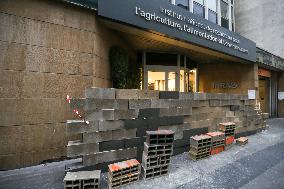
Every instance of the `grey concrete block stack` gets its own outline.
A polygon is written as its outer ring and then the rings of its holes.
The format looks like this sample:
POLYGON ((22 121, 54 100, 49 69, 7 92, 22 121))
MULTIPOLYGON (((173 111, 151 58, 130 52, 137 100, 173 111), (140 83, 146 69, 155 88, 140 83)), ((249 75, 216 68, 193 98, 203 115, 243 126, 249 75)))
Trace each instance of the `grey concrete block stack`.
POLYGON ((208 135, 197 135, 190 138, 190 143, 189 158, 196 161, 201 159, 209 157, 211 152, 212 144, 212 137, 208 135))
POLYGON ((169 173, 169 169, 170 157, 172 156, 173 152, 173 150, 174 132, 170 130, 160 130, 156 131, 147 131, 147 136, 146 141, 144 144, 144 148, 142 162, 142 171, 144 179, 146 179, 164 175, 169 173))
POLYGON ((67 120, 67 135, 80 135, 77 141, 70 141, 67 146, 67 157, 81 157, 83 162, 67 166, 67 171, 100 169, 106 172, 109 164, 129 159, 134 158, 142 162, 144 147, 144 143, 146 140, 146 131, 167 130, 171 130, 175 132, 173 144, 173 153, 178 154, 188 151, 191 142, 190 137, 211 132, 218 131, 219 123, 231 121, 236 121, 236 134, 242 136, 256 132, 263 124, 263 119, 259 118, 260 113, 255 110, 254 101, 248 100, 246 95, 220 94, 198 93, 187 93, 172 91, 151 91, 131 89, 119 89, 87 87, 85 93, 85 98, 78 99, 70 98, 70 107, 81 115, 80 120, 67 120))
POLYGON ((139 180, 139 177, 141 173, 141 167, 139 162, 135 159, 130 159, 132 160, 129 160, 112 164, 108 165, 108 185, 109 189, 115 188, 128 184, 132 183, 139 180))
POLYGON ((89 171, 71 172, 67 172, 67 173, 64 179, 64 189, 96 189, 100 188, 100 177, 101 171, 99 170, 95 170, 97 171, 89 171))

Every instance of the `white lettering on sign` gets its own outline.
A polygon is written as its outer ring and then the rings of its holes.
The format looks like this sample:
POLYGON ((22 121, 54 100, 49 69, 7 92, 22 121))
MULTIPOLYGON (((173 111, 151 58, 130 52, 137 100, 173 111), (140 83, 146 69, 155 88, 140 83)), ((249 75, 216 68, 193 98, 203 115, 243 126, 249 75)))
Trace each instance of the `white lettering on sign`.
POLYGON ((240 41, 239 40, 220 31, 212 28, 201 23, 192 18, 188 18, 171 10, 163 8, 163 7, 160 8, 161 12, 167 17, 162 17, 158 15, 154 12, 152 13, 145 11, 138 7, 135 7, 135 15, 139 16, 143 18, 148 22, 152 21, 169 26, 183 32, 203 38, 222 45, 247 54, 248 50, 239 46, 240 41), (183 24, 179 23, 179 21, 183 21, 185 23, 183 24), (174 19, 178 21, 171 20, 174 19), (199 28, 197 29, 194 28, 199 28))

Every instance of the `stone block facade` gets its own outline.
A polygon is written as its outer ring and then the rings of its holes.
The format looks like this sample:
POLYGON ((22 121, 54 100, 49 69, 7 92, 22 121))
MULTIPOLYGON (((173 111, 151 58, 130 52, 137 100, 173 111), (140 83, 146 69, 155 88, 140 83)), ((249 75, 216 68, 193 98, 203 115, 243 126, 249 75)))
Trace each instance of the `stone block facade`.
POLYGON ((121 38, 101 24, 95 12, 58 1, 42 0, 43 1, 21 0, 10 1, 2 0, 0 5, 0 106, 5 108, 0 109, 0 170, 18 168, 37 164, 49 159, 57 159, 66 156, 66 145, 70 139, 80 139, 76 137, 70 138, 66 135, 66 119, 72 119, 73 115, 65 100, 66 95, 84 97, 84 90, 85 86, 111 87, 110 68, 108 57, 110 47, 120 44, 131 53, 131 48, 125 45, 121 38))

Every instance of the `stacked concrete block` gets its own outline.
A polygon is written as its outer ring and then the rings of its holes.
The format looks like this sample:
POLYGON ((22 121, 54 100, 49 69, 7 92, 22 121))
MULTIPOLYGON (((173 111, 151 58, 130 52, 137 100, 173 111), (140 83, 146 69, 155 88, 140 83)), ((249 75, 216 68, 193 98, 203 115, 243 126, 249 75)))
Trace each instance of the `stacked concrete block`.
POLYGON ((67 173, 64 179, 64 189, 96 189, 100 188, 100 176, 101 172, 100 170, 97 170, 93 171, 87 171, 71 172, 67 172, 67 173))
MULTIPOLYGON (((73 166, 81 168, 95 166, 107 170, 107 164, 133 158, 143 161, 148 174, 156 174, 167 171, 167 167, 162 164, 168 161, 170 156, 166 153, 165 144, 151 144, 146 141, 147 131, 164 130, 171 130, 175 132, 174 141, 167 141, 175 145, 174 153, 177 154, 188 151, 190 144, 190 137, 215 131, 219 129, 219 123, 228 122, 235 122, 238 127, 238 131, 241 137, 256 131, 265 124, 261 112, 256 111, 252 101, 247 100, 247 96, 240 95, 205 93, 183 93, 175 91, 158 91, 119 89, 110 89, 87 87, 85 93, 85 98, 78 99, 74 98, 70 98, 70 107, 79 111, 82 116, 81 120, 73 120, 67 121, 67 131, 68 135, 73 135, 82 134, 82 141, 71 141, 67 147, 67 155, 70 157, 82 156, 83 162, 78 166, 73 166), (161 146, 154 149, 155 153, 154 157, 146 155, 147 149, 151 149, 151 145, 161 146), (159 172, 157 167, 149 167, 149 163, 160 165, 159 172)), ((228 130, 225 134, 226 136, 225 144, 231 143, 233 132, 228 130)), ((198 151, 192 149, 196 158, 202 158, 198 151)), ((156 142, 163 140, 160 137, 156 142)))
POLYGON ((234 141, 235 137, 235 133, 236 125, 234 122, 227 122, 223 123, 220 123, 219 126, 219 131, 221 131, 225 133, 225 149, 228 149, 233 146, 232 145, 234 141))
POLYGON ((224 151, 225 147, 225 133, 221 132, 209 132, 211 133, 207 133, 207 135, 212 137, 212 144, 211 151, 211 155, 217 154, 223 151, 224 151))
POLYGON ((143 175, 144 179, 146 179, 167 174, 169 170, 168 171, 170 160, 171 155, 172 156, 173 152, 174 132, 170 130, 159 130, 157 131, 147 131, 147 134, 146 141, 144 144, 144 148, 142 160, 143 175))
POLYGON ((196 161, 210 156, 212 144, 212 137, 207 135, 197 135, 190 138, 190 143, 189 158, 196 161))
POLYGON ((139 178, 141 171, 141 167, 139 162, 135 159, 130 159, 132 160, 127 160, 125 161, 112 164, 108 165, 108 185, 109 189, 115 188, 128 184, 132 183, 139 180, 139 178))

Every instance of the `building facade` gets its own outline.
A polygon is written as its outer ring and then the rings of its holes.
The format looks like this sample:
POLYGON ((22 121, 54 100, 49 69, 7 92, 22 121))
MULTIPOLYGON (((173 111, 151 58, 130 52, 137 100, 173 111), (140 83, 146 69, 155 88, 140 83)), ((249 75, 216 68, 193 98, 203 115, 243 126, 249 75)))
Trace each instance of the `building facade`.
POLYGON ((65 100, 66 95, 83 97, 84 88, 89 86, 102 87, 112 87, 112 83, 109 52, 112 47, 118 46, 126 50, 137 64, 141 64, 142 73, 141 88, 150 90, 219 93, 248 94, 248 90, 256 92, 256 99, 269 93, 268 102, 262 102, 264 111, 270 111, 273 116, 283 116, 283 101, 277 101, 278 92, 284 91, 283 58, 283 51, 267 49, 264 43, 257 51, 258 41, 242 29, 240 18, 245 14, 236 9, 243 7, 232 0, 170 0, 126 0, 122 1, 112 0, 68 0, 64 1, 50 0, 33 1, 29 0, 2 0, 0 4, 0 101, 1 107, 0 120, 0 138, 1 142, 0 157, 0 169, 8 169, 22 167, 37 164, 50 159, 57 159, 66 156, 66 147, 67 141, 71 140, 65 133, 67 119, 73 119, 72 111, 68 107, 65 100), (263 77, 264 83, 259 81, 263 77), (269 64, 270 57, 273 63, 269 64))

